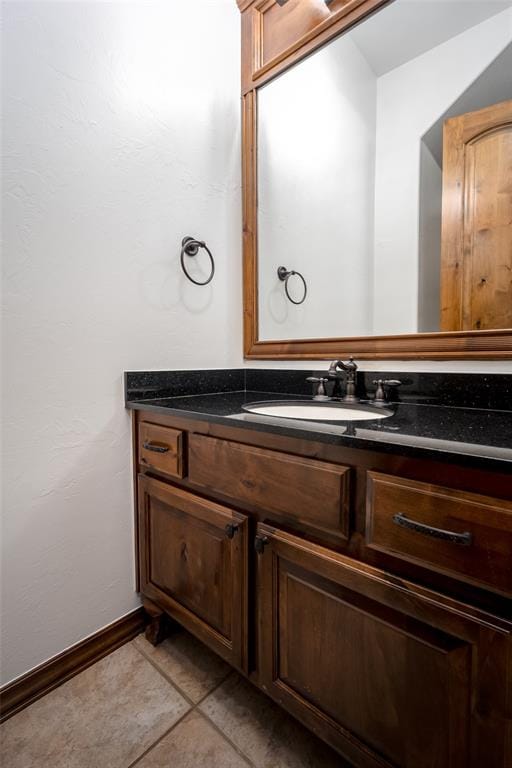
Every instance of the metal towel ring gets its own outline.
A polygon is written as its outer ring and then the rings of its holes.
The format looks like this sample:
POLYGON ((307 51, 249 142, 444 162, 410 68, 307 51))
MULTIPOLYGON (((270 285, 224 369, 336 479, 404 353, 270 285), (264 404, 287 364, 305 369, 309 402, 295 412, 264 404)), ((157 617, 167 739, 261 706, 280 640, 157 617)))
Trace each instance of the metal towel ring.
POLYGON ((300 305, 305 301, 307 294, 307 285, 305 280, 302 274, 294 270, 287 270, 287 268, 283 266, 279 266, 277 272, 278 278, 285 283, 285 291, 286 295, 290 302, 296 305, 300 305), (290 277, 295 275, 299 277, 302 281, 304 288, 304 294, 301 300, 297 301, 292 298, 289 293, 288 288, 288 281, 290 277))
POLYGON ((213 278, 215 271, 215 263, 211 252, 204 241, 201 241, 189 236, 183 238, 180 258, 182 270, 188 279, 193 283, 197 285, 207 285, 213 278), (208 278, 204 281, 199 281, 191 277, 185 266, 185 256, 194 257, 198 254, 199 248, 204 248, 208 255, 211 263, 211 272, 208 278))

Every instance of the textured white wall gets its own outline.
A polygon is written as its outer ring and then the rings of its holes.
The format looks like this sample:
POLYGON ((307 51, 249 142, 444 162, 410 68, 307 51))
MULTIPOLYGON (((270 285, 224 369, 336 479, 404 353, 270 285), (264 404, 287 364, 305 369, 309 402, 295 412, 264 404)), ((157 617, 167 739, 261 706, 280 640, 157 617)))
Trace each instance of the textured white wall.
MULTIPOLYGON (((371 332, 375 141, 376 77, 350 36, 342 36, 262 89, 258 98, 258 168, 259 174, 258 207, 259 296, 260 339, 313 338, 328 335, 364 335, 371 332), (308 294, 305 303, 296 307, 286 299, 283 286, 276 274, 279 265, 302 272, 308 284, 308 294)), ((303 296, 299 278, 290 278, 289 287, 294 299, 303 296)))
POLYGON ((441 250, 442 213, 442 170, 426 144, 421 141, 420 150, 420 156, 418 216, 418 307, 417 328, 419 332, 435 332, 439 331, 440 307, 441 250))
POLYGON ((241 356, 240 153, 239 142, 239 13, 234 0, 166 2, 3 3, 4 210, 3 519, 2 681, 9 681, 137 606, 134 584, 129 415, 123 409, 122 373, 125 369, 238 366, 241 356), (212 285, 201 289, 186 282, 178 269, 179 242, 186 233, 206 239, 217 258, 217 272, 212 285))

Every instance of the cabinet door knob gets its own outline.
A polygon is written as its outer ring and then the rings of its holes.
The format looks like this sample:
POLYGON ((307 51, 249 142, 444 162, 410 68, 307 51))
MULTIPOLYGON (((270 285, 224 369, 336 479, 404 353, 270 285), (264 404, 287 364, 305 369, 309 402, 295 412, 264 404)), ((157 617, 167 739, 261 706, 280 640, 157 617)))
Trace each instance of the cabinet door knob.
POLYGON ((259 554, 263 554, 265 545, 269 542, 268 537, 258 534, 255 538, 254 545, 255 551, 259 554))
POLYGON ((234 536, 240 527, 238 523, 229 523, 225 526, 225 530, 226 534, 229 539, 233 539, 234 536))

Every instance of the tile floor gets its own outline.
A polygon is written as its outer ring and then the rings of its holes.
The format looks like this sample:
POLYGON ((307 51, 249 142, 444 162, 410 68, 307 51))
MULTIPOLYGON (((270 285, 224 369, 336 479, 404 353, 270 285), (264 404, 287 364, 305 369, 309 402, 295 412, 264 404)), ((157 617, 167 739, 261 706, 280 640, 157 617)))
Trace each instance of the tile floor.
POLYGON ((141 635, 8 720, 0 728, 0 765, 5 768, 198 768, 349 768, 344 761, 236 673, 220 659, 183 630, 179 630, 155 649, 141 635))

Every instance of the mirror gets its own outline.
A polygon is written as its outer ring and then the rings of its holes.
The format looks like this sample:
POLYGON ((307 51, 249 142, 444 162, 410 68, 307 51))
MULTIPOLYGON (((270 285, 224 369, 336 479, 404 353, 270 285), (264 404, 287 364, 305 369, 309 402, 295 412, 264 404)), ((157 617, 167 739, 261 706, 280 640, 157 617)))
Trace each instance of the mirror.
POLYGON ((263 85, 257 90, 257 227, 258 339, 262 341, 359 337, 512 328, 512 1, 397 0, 263 85))

